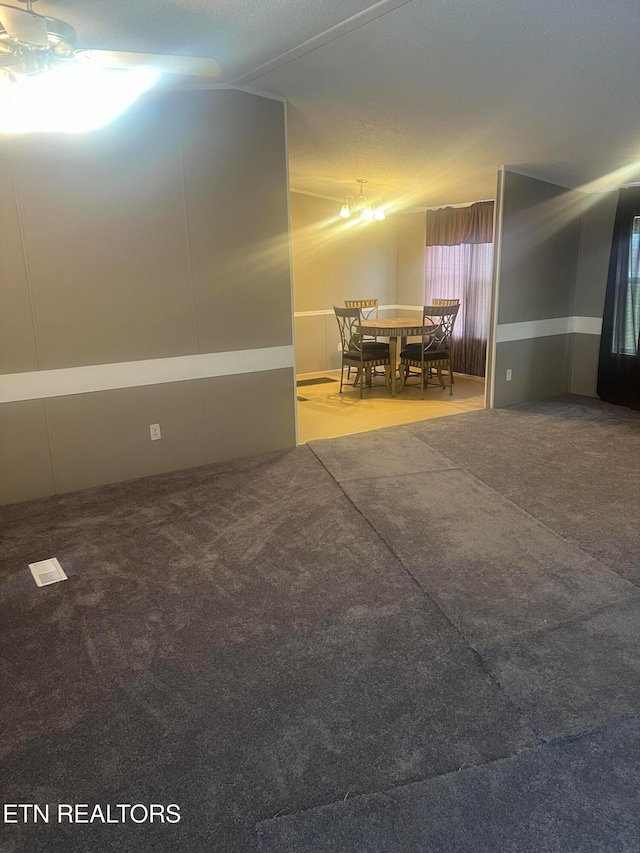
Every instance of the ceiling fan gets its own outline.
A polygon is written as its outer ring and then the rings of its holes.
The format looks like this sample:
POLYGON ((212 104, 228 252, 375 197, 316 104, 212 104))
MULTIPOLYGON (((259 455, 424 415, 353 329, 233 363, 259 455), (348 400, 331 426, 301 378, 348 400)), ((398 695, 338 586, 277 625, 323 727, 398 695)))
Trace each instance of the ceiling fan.
POLYGON ((0 3, 0 74, 4 71, 12 80, 24 75, 34 75, 70 63, 86 63, 94 67, 120 69, 131 69, 143 66, 150 66, 161 72, 205 78, 219 77, 221 71, 220 66, 212 58, 89 49, 76 49, 76 34, 74 28, 64 21, 35 13, 32 9, 33 0, 18 0, 26 5, 25 9, 0 3))

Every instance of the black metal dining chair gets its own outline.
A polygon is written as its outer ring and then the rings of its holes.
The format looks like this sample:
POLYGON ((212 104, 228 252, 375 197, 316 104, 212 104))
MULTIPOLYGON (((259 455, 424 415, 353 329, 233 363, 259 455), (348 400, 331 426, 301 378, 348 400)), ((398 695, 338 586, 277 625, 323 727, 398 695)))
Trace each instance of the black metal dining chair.
POLYGON ((408 344, 400 354, 400 364, 404 374, 405 384, 411 373, 411 368, 420 370, 421 399, 424 399, 424 392, 431 370, 435 368, 441 387, 445 387, 442 371, 448 368, 450 394, 453 395, 453 376, 451 358, 451 337, 460 304, 423 306, 423 329, 421 342, 408 344))
MULTIPOLYGON (((345 299, 344 304, 346 308, 356 308, 360 309, 361 318, 366 320, 369 319, 378 319, 379 315, 379 302, 378 298, 368 298, 366 299, 345 299)), ((377 341, 377 336, 366 335, 362 337, 364 341, 377 341)), ((351 372, 351 367, 349 367, 347 376, 350 378, 351 372)), ((374 373, 376 372, 374 368, 374 373)))
POLYGON ((363 340, 358 328, 361 318, 360 308, 341 308, 334 305, 334 310, 340 333, 342 352, 340 390, 342 394, 345 367, 353 367, 357 370, 356 381, 360 386, 360 398, 362 398, 365 380, 368 386, 371 386, 372 369, 377 366, 390 366, 389 344, 381 342, 363 340))
MULTIPOLYGON (((460 305, 460 299, 456 298, 433 297, 430 303, 434 306, 449 306, 460 305)), ((452 336, 449 347, 452 365, 454 361, 454 341, 452 336)), ((451 374, 451 379, 452 385, 455 381, 453 371, 451 374)))

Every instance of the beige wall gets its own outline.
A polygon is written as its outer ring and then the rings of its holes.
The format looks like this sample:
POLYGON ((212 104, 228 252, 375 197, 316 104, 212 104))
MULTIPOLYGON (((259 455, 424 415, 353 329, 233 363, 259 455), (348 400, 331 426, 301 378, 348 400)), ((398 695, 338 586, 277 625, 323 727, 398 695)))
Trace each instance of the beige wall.
POLYGON ((397 289, 397 262, 396 219, 401 217, 390 217, 383 222, 355 223, 339 219, 339 203, 291 192, 292 255, 296 341, 296 370, 300 374, 340 367, 338 327, 333 312, 333 305, 344 305, 344 299, 378 298, 380 305, 395 305, 397 289))
POLYGON ((137 105, 108 128, 83 135, 37 135, 0 141, 0 396, 0 502, 11 502, 295 445, 295 418, 284 108, 281 102, 234 90, 167 93, 137 105), (112 384, 91 386, 109 367, 123 362, 132 363, 112 384), (182 359, 168 382, 143 376, 164 376, 171 359, 203 355, 195 369, 182 359), (162 440, 150 442, 149 424, 160 423, 162 440), (44 390, 29 400, 34 378, 44 390), (241 359, 244 350, 261 350, 253 357, 241 359))
POLYGON ((402 214, 396 217, 397 241, 397 304, 409 306, 423 306, 425 297, 425 255, 426 233, 426 217, 424 212, 402 214))

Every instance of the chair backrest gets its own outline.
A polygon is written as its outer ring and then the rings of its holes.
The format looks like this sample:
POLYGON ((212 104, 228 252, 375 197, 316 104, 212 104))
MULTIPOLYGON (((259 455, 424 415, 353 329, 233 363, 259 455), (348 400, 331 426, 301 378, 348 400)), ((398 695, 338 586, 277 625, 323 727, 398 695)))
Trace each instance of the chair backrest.
POLYGON ((423 333, 423 348, 430 350, 445 350, 449 348, 455 322, 459 309, 459 302, 451 304, 434 304, 423 307, 423 325, 425 329, 423 333), (429 332, 425 327, 437 327, 429 332))
POLYGON ((378 319, 379 313, 379 301, 376 297, 375 299, 345 300, 345 308, 360 308, 362 319, 378 319))
POLYGON ((361 352, 361 337, 357 329, 361 319, 361 310, 357 307, 350 307, 341 308, 334 305, 334 310, 339 329, 343 354, 349 352, 361 352))
POLYGON ((450 299, 446 298, 434 297, 431 304, 434 306, 446 306, 459 305, 461 300, 457 299, 450 299))

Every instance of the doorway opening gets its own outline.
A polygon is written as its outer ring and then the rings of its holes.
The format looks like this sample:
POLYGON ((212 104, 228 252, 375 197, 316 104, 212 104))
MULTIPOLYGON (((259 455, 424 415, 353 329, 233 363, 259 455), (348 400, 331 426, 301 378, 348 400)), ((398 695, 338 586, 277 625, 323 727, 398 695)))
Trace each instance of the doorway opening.
MULTIPOLYGON (((383 428, 485 408, 485 361, 491 316, 491 273, 493 202, 477 202, 471 205, 454 205, 440 210, 401 212, 371 226, 345 227, 333 201, 291 192, 292 256, 296 358, 298 443, 383 428), (392 396, 380 368, 361 399, 353 372, 340 393, 341 339, 333 307, 350 308, 355 303, 376 303, 376 319, 402 321, 404 326, 423 326, 423 306, 458 303, 458 311, 451 350, 454 377, 453 396, 432 377, 422 400, 418 381, 414 379, 392 396)), ((420 340, 412 330, 406 337, 396 334, 393 348, 420 340)), ((383 342, 394 339, 378 330, 377 339, 383 342)))

